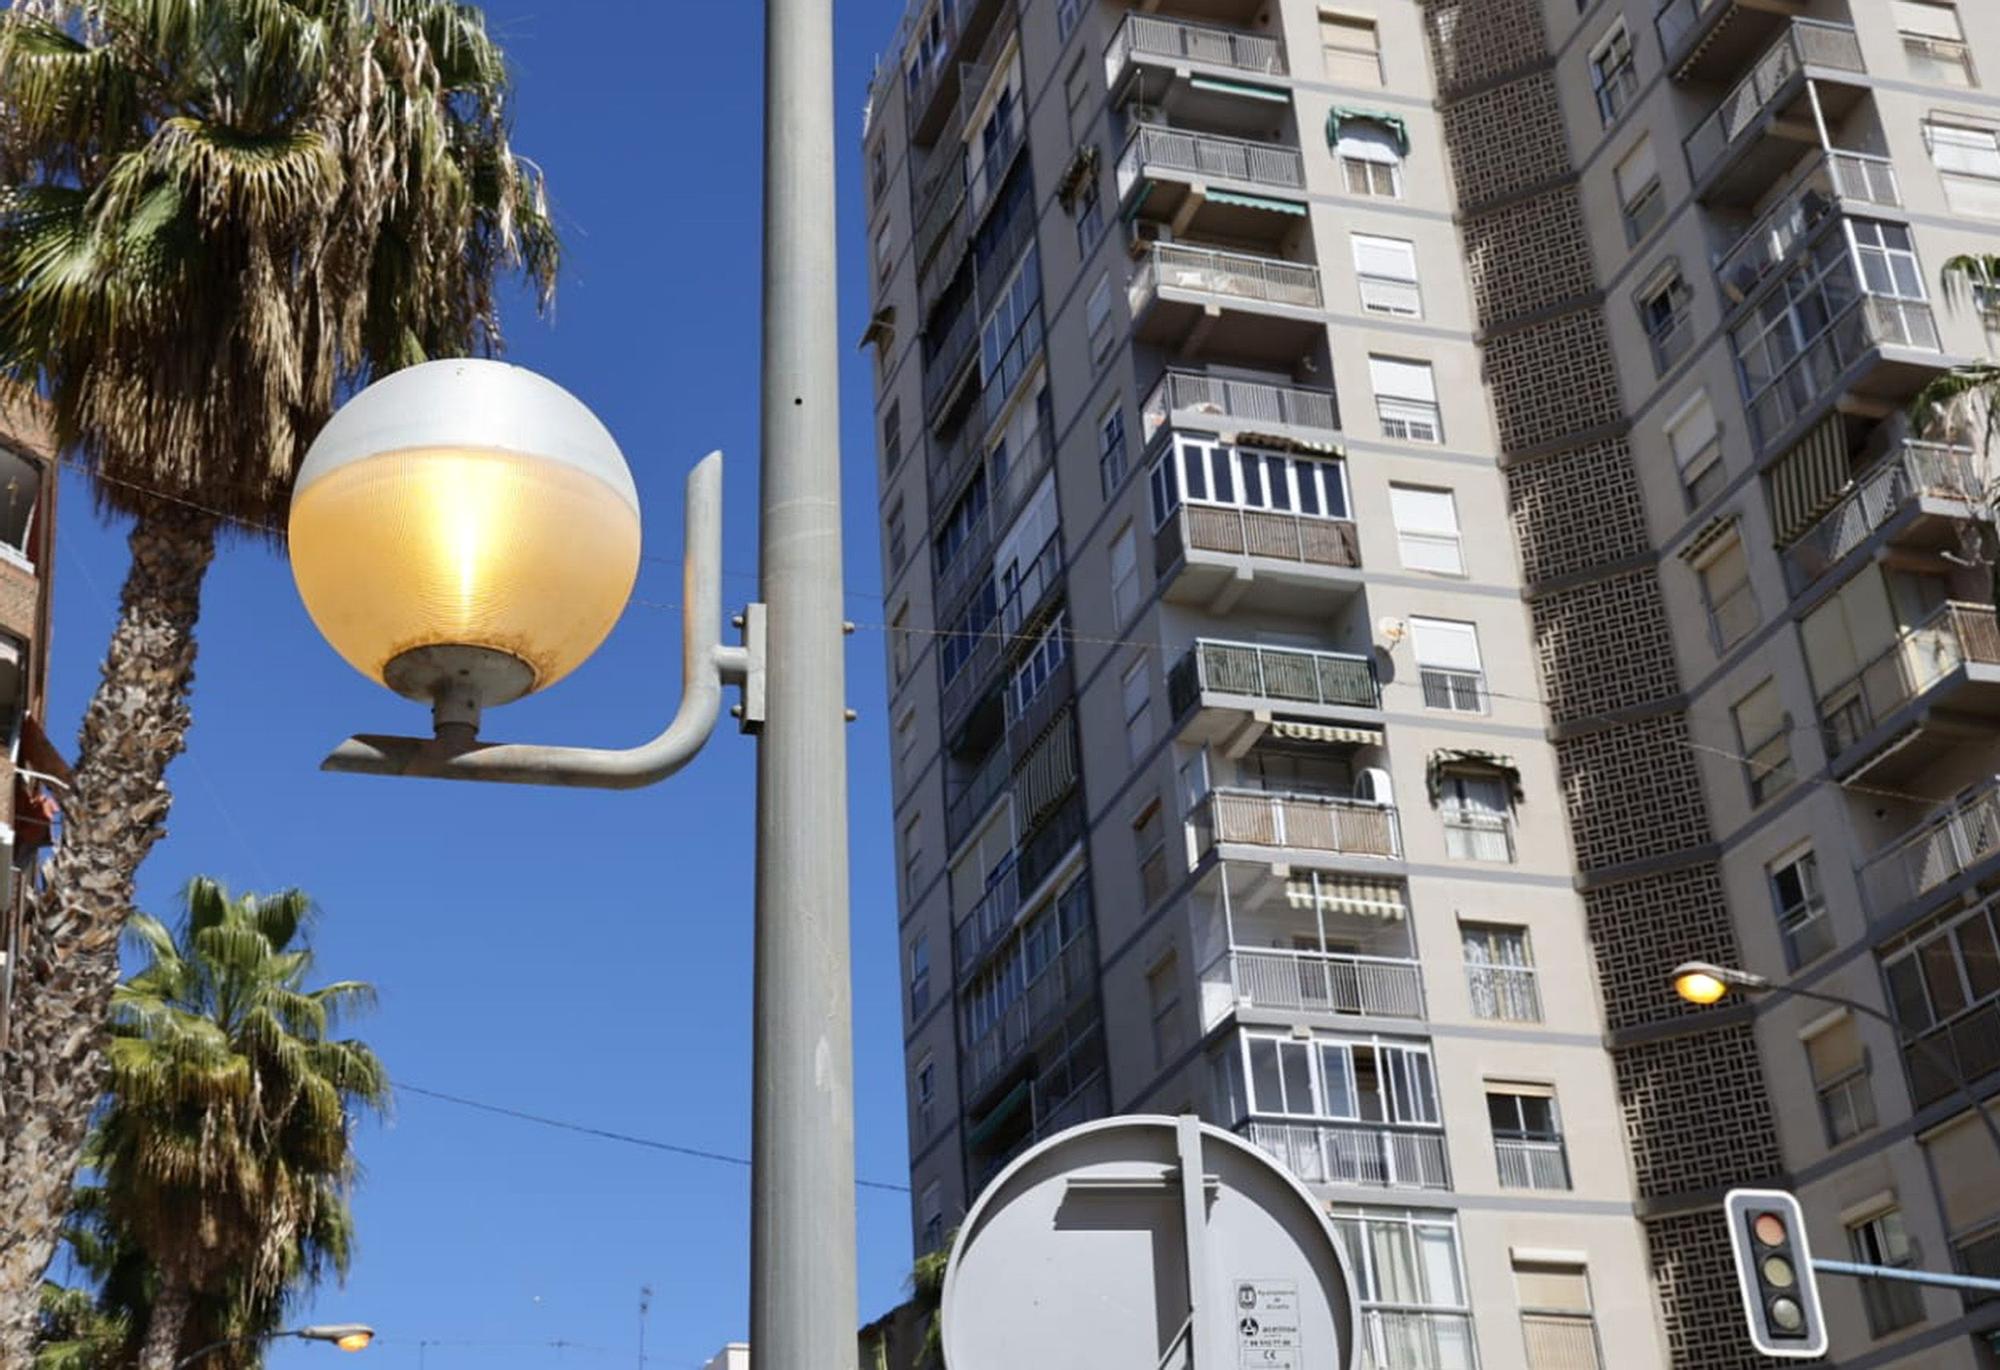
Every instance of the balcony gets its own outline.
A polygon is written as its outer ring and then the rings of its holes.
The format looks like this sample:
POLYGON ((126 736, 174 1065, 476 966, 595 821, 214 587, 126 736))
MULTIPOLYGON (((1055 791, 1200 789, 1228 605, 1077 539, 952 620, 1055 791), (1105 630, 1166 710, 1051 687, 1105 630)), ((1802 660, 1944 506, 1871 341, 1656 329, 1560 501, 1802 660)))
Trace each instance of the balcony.
POLYGON ((1958 1094, 1957 1077, 1975 1083, 2000 1070, 2000 999, 1988 999, 1950 1020, 1906 1040, 1903 1052, 1909 1075, 1914 1107, 1921 1109, 1958 1094), (1948 1060, 1957 1078, 1943 1067, 1948 1060))
POLYGON ((1737 305, 1753 297, 1767 278, 1813 240, 1830 217, 1858 207, 1899 209, 1903 203, 1894 166, 1889 159, 1844 150, 1815 154, 1787 192, 1719 258, 1714 272, 1728 301, 1737 305))
POLYGON ((1240 947, 1227 952, 1202 977, 1205 984, 1220 982, 1227 986, 1233 1008, 1306 1015, 1361 1016, 1423 1020, 1426 1010, 1420 963, 1413 959, 1326 952, 1240 947))
POLYGON ((1285 1166, 1298 1180, 1310 1184, 1433 1189, 1451 1188, 1444 1135, 1441 1129, 1365 1124, 1272 1121, 1252 1119, 1239 1123, 1236 1131, 1285 1166))
POLYGON ((1760 455, 1768 456, 1850 394, 1891 407, 1909 400, 1928 378, 1947 365, 1934 315, 1926 302, 1861 293, 1772 375, 1738 358, 1739 373, 1746 393, 1753 438, 1760 455))
MULTIPOLYGON (((1479 1365, 1470 1313, 1408 1309, 1362 1308, 1359 1332, 1361 1370, 1478 1370, 1479 1365)), ((1587 1361, 1575 1370, 1594 1370, 1587 1361)), ((1565 1370, 1573 1370, 1560 1362, 1551 1362, 1565 1370)))
MULTIPOLYGON (((1015 574, 1014 581, 990 618, 963 617, 949 636, 965 643, 964 656, 942 683, 941 712, 947 739, 963 724, 974 706, 987 697, 1003 664, 1008 661, 1025 630, 1036 624, 1061 587, 1063 563, 1059 532, 1051 536, 1031 562, 1015 574)), ((944 671, 944 657, 940 656, 940 670, 944 671)))
POLYGON ((1502 1188, 1563 1191, 1571 1188, 1570 1174, 1563 1145, 1560 1141, 1496 1136, 1494 1145, 1499 1182, 1502 1188))
POLYGON ((1198 372, 1168 370, 1141 405, 1142 442, 1149 446, 1162 429, 1219 430, 1233 437, 1244 433, 1271 434, 1305 447, 1330 446, 1341 430, 1337 402, 1332 391, 1212 376, 1198 372))
POLYGON ((1170 670, 1168 681, 1170 713, 1180 724, 1180 740, 1221 746, 1235 756, 1272 730, 1361 745, 1379 745, 1382 733, 1374 718, 1381 705, 1380 686, 1373 657, 1324 651, 1284 648, 1202 639, 1170 670), (1273 710, 1283 711, 1287 719, 1274 723, 1273 710))
MULTIPOLYGON (((1283 43, 1276 35, 1152 15, 1129 14, 1118 27, 1105 51, 1105 82, 1115 101, 1135 98, 1157 105, 1168 84, 1190 84, 1201 73, 1219 77, 1283 78, 1288 69, 1283 43)), ((1255 89, 1245 93, 1254 99, 1255 89)))
POLYGON ((1788 19, 1804 12, 1807 0, 1666 0, 1656 14, 1655 25, 1667 70, 1679 81, 1721 82, 1736 74, 1780 32, 1788 19))
POLYGON ((969 1038, 964 1048, 965 1098, 970 1105, 1025 1057, 1030 1049, 1046 1034, 1061 1023, 1068 1011, 1096 989, 1097 971, 1094 936, 1086 929, 1073 938, 977 1036, 969 1038))
POLYGON ((1317 855, 1359 859, 1362 864, 1401 857, 1397 812, 1393 805, 1326 796, 1231 787, 1214 789, 1199 802, 1190 818, 1199 853, 1219 848, 1227 859, 1230 847, 1290 853, 1305 857, 1317 855))
MULTIPOLYGON (((935 572, 934 603, 939 619, 949 621, 956 617, 967 592, 991 572, 991 550, 1036 492, 1053 459, 1053 440, 1048 426, 1040 425, 1021 451, 1010 453, 1004 465, 995 460, 996 471, 990 472, 985 509, 947 563, 935 572)), ((941 481, 955 495, 963 494, 970 474, 989 453, 983 441, 969 440, 961 447, 948 448, 930 467, 934 490, 941 481)), ((934 520, 943 509, 933 507, 934 520)), ((979 429, 979 424, 967 424, 968 429, 979 429)))
POLYGON ((1824 743, 1835 778, 1852 780, 1866 773, 1872 780, 1904 780, 1971 738, 1990 739, 1994 719, 2000 716, 2000 625, 1991 606, 1949 601, 1861 667, 1853 677, 1821 695, 1818 705, 1824 743))
POLYGON ((1482 963, 1467 963, 1465 967, 1468 995, 1474 1017, 1486 1021, 1533 1023, 1543 1021, 1537 971, 1533 967, 1482 963))
POLYGON ((936 347, 924 349, 923 400, 927 422, 935 429, 946 414, 954 411, 967 383, 975 381, 978 373, 979 337, 977 312, 967 300, 962 303, 949 326, 945 328, 936 347))
POLYGON ((1152 243, 1136 265, 1127 285, 1136 339, 1173 350, 1185 358, 1210 349, 1238 361, 1292 366, 1324 333, 1320 277, 1316 267, 1279 258, 1173 243, 1152 243))
POLYGON ((1277 247, 1306 214, 1304 161, 1297 149, 1264 142, 1143 123, 1131 132, 1116 168, 1118 197, 1128 215, 1167 225, 1173 237, 1194 236, 1277 247))
POLYGON ((962 68, 971 64, 964 60, 973 53, 983 53, 995 35, 996 20, 1012 10, 998 0, 940 0, 936 13, 937 29, 930 45, 935 55, 913 79, 905 63, 906 123, 910 142, 921 147, 936 143, 959 106, 961 89, 967 84, 962 68))
POLYGON ((1716 204, 1750 205, 1762 196, 1798 157, 1803 146, 1820 141, 1807 86, 1816 82, 1819 108, 1827 125, 1835 124, 1866 95, 1867 87, 1844 79, 1866 71, 1859 39, 1851 26, 1794 18, 1744 77, 1685 141, 1684 148, 1696 198, 1716 204))
POLYGON ((1869 857, 1859 869, 1868 915, 1876 921, 1902 920, 1904 916, 1926 910, 1951 896, 1951 892, 1982 882, 2000 870, 1994 859, 2000 856, 2000 776, 1984 782, 1869 857))
POLYGON ((1782 551, 1782 557, 1792 594, 1800 594, 1866 544, 1911 551, 1934 552, 1958 548, 1960 528, 1968 521, 1982 517, 1983 486, 1973 453, 1968 449, 1908 441, 1862 473, 1838 503, 1782 551))

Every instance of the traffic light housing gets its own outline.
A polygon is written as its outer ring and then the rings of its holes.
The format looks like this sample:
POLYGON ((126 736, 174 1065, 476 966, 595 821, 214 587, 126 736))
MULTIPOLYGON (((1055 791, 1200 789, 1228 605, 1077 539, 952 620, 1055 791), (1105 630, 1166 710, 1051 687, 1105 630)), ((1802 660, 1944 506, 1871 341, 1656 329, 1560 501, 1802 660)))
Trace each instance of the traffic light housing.
POLYGON ((1770 1357, 1806 1359, 1823 1355, 1827 1348, 1827 1335, 1805 1226, 1798 1200, 1786 1191, 1739 1189, 1730 1191, 1725 1200, 1725 1214, 1751 1341, 1756 1350, 1770 1357))

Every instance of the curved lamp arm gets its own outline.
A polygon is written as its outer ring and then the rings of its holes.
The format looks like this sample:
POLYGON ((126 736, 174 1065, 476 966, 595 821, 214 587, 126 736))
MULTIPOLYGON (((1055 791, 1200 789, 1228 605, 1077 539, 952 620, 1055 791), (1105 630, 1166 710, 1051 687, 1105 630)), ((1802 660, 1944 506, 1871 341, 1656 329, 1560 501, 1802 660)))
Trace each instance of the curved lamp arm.
POLYGON ((686 482, 686 548, 683 565, 682 698, 674 718, 654 740, 630 749, 602 749, 369 735, 352 736, 321 763, 327 771, 586 788, 631 789, 656 783, 684 767, 704 745, 717 722, 724 683, 745 687, 747 704, 754 700, 761 673, 760 617, 752 613, 748 647, 721 644, 721 452, 712 452, 694 467, 686 482))

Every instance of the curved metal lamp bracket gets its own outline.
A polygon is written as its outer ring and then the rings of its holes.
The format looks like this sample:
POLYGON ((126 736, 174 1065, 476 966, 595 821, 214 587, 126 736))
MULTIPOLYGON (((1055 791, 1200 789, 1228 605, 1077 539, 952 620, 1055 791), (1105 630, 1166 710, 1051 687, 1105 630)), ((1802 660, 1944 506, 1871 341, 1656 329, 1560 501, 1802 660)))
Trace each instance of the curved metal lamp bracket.
POLYGON ((444 723, 432 739, 360 734, 339 745, 321 764, 327 771, 586 788, 629 789, 653 784, 677 772, 697 754, 715 728, 724 685, 738 685, 744 697, 740 713, 745 731, 754 731, 761 722, 763 694, 763 605, 752 605, 741 621, 745 645, 721 644, 721 452, 713 452, 695 466, 686 482, 681 704, 670 724, 652 741, 627 750, 477 742, 471 728, 461 723, 444 723))

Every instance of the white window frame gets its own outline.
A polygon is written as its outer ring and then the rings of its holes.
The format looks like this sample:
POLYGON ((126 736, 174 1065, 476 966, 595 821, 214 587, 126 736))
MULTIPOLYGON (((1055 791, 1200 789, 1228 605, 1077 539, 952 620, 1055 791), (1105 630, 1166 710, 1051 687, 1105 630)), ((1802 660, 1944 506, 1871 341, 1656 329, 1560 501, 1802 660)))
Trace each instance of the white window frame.
POLYGON ((1110 275, 1107 271, 1100 274, 1086 301, 1085 318, 1090 354, 1093 364, 1103 361, 1111 349, 1115 334, 1113 326, 1113 293, 1110 275))
POLYGON ((1125 671, 1120 680, 1121 711, 1123 716, 1129 759, 1134 763, 1140 761, 1155 739, 1155 728, 1152 716, 1152 697, 1150 661, 1143 655, 1125 671))
POLYGON ((1227 443, 1201 434, 1177 433, 1149 471, 1149 491, 1155 532, 1184 504, 1242 510, 1337 522, 1352 521, 1345 460, 1227 443))
POLYGON ((1809 843, 1792 848, 1766 865, 1766 879, 1774 914, 1789 966, 1795 968, 1807 965, 1834 950, 1837 944, 1830 911, 1818 873, 1816 852, 1809 843), (1824 944, 1809 952, 1799 945, 1799 933, 1808 928, 1816 929, 1815 935, 1824 937, 1824 944), (1795 879, 1800 896, 1788 904, 1780 886, 1781 879, 1791 872, 1797 872, 1795 879))
POLYGON ((1690 510, 1716 494, 1722 477, 1726 476, 1721 459, 1722 427, 1705 388, 1697 390, 1663 422, 1662 432, 1679 473, 1681 485, 1690 510), (1676 436, 1705 411, 1708 435, 1694 450, 1685 452, 1676 436))
POLYGON ((1110 578, 1113 623, 1121 632, 1138 612, 1141 596, 1139 564, 1138 529, 1129 521, 1115 533, 1109 544, 1107 553, 1110 578))
POLYGON ((1368 360, 1379 425, 1385 439, 1436 445, 1444 443, 1444 428, 1439 404, 1434 364, 1427 359, 1370 354, 1368 360), (1385 384, 1408 385, 1408 389, 1385 389, 1385 384))
POLYGON ((1322 8, 1317 17, 1322 55, 1322 70, 1327 79, 1336 83, 1381 86, 1384 80, 1380 25, 1374 16, 1350 11, 1322 8), (1329 24, 1365 31, 1372 41, 1365 46, 1353 43, 1329 42, 1329 24), (1356 79, 1360 74, 1356 69, 1364 58, 1372 65, 1372 79, 1356 79))
POLYGON ((1244 1107, 1255 1116, 1443 1131, 1441 1093, 1435 1061, 1428 1043, 1372 1034, 1321 1034, 1301 1038, 1282 1030, 1245 1030, 1238 1034, 1244 1107), (1277 1044, 1280 1088, 1285 1084, 1284 1056, 1288 1047, 1308 1052, 1308 1100, 1306 1109, 1296 1109, 1287 1089, 1280 1100, 1260 1101, 1252 1061, 1253 1043, 1277 1044), (1384 1118, 1378 1121, 1363 1117, 1353 1054, 1358 1050, 1373 1050, 1384 1118), (1326 1072, 1331 1052, 1341 1072, 1337 1091, 1329 1085, 1326 1072), (1336 1093, 1345 1095, 1349 1112, 1337 1111, 1336 1093))
POLYGON ((1114 400, 1100 416, 1098 423, 1098 438, 1101 491, 1107 501, 1123 483, 1129 470, 1130 452, 1130 438, 1126 423, 1122 400, 1114 400))
POLYGON ((1482 714, 1488 711, 1488 691, 1476 622, 1412 616, 1409 621, 1412 655, 1417 665, 1426 708, 1482 714), (1469 652, 1451 651, 1432 652, 1433 660, 1426 662, 1424 646, 1427 636, 1434 647, 1443 648, 1448 641, 1470 646, 1469 652))
POLYGON ((1343 121, 1334 151, 1342 169, 1342 185, 1347 194, 1375 198, 1398 199, 1402 197, 1402 155, 1396 144, 1395 136, 1387 127, 1369 120, 1353 119, 1343 121))
POLYGON ((1634 44, 1625 21, 1620 17, 1591 49, 1588 64, 1594 97, 1602 125, 1608 128, 1625 112, 1639 87, 1634 44))
POLYGON ((1416 247, 1412 240, 1353 231, 1350 240, 1360 302, 1365 313, 1407 318, 1423 318, 1423 306, 1416 247))
POLYGON ((1437 487, 1391 482, 1390 489, 1392 518, 1398 535, 1399 562, 1406 569, 1439 576, 1462 577, 1466 574, 1463 550, 1462 530, 1456 509, 1455 491, 1449 487, 1437 487))

